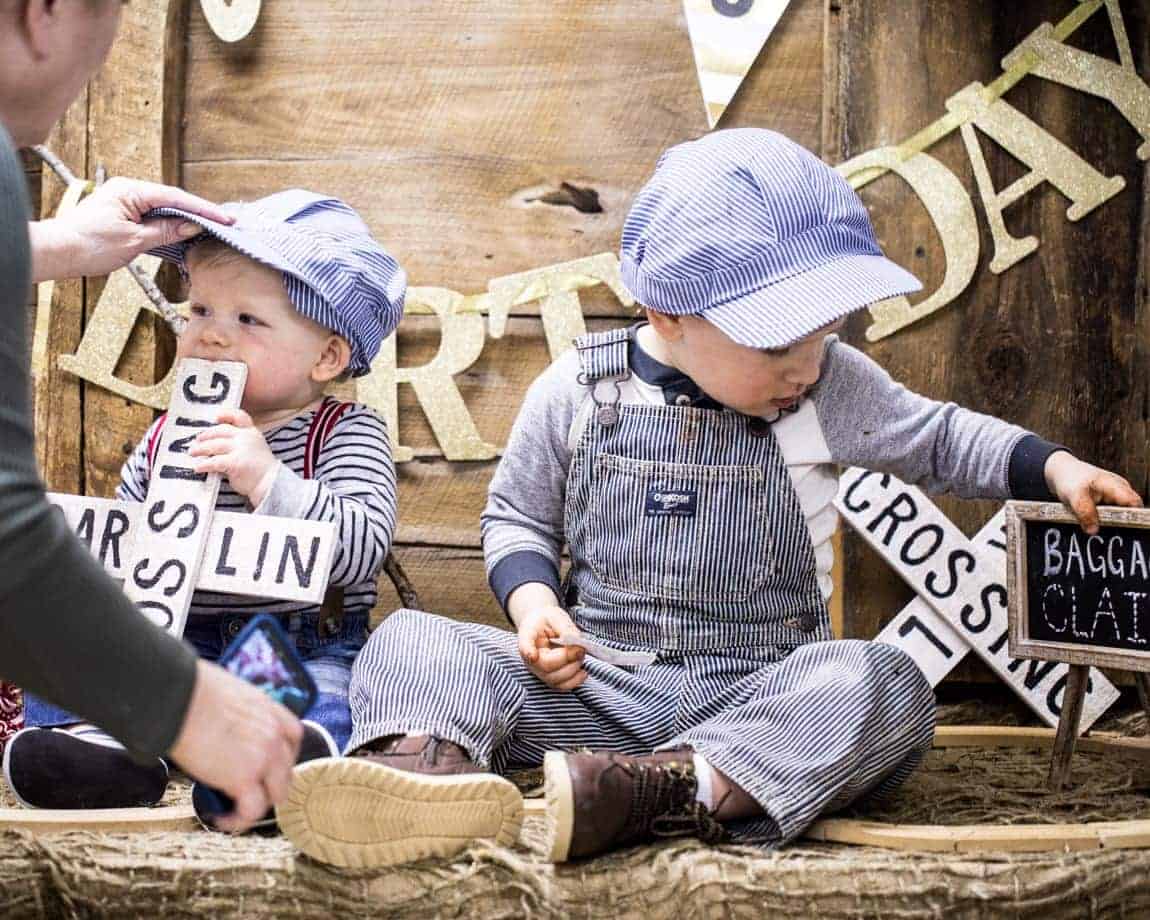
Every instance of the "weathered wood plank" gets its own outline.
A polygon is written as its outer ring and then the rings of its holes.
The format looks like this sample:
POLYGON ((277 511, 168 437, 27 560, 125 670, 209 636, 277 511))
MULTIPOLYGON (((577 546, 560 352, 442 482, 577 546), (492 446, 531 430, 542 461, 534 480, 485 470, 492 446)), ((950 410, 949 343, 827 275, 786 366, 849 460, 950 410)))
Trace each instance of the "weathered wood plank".
MULTIPOLYGON (((78 493, 82 490, 82 402, 80 381, 57 366, 55 356, 74 352, 82 335, 86 282, 83 278, 54 283, 47 343, 48 360, 43 381, 35 395, 35 420, 38 463, 47 486, 54 491, 78 493)), ((87 176, 88 116, 88 92, 86 87, 55 127, 46 144, 78 176, 87 176)), ((48 217, 54 214, 65 191, 66 185, 45 168, 37 201, 41 216, 48 217)))
MULTIPOLYGON (((192 15, 186 105, 185 179, 192 190, 217 197, 251 197, 298 183, 343 195, 355 205, 405 266, 414 283, 446 286, 468 293, 482 291, 489 278, 616 248, 626 207, 665 147, 707 130, 681 5, 652 0, 621 4, 603 0, 559 0, 543 5, 514 2, 454 4, 448 18, 438 6, 407 0, 382 5, 368 0, 322 5, 287 0, 265 5, 255 33, 239 45, 224 45, 212 36, 198 11, 192 15), (540 200, 565 182, 596 190, 601 214, 540 200)), ((794 0, 722 123, 727 126, 769 124, 817 147, 821 128, 822 0, 794 0)))
MULTIPOLYGON (((977 202, 982 248, 975 280, 951 307, 864 349, 910 388, 1014 421, 1069 447, 1090 460, 1123 472, 1143 491, 1147 488, 1146 432, 1148 311, 1145 289, 1134 284, 1142 248, 1137 232, 1142 216, 1143 168, 1135 158, 1136 133, 1108 103, 1029 76, 1007 94, 1006 99, 1106 175, 1124 175, 1129 188, 1076 224, 1066 221, 1067 200, 1047 184, 1032 190, 1005 213, 1013 235, 1038 234, 1039 252, 997 276, 987 269, 994 250, 962 140, 956 131, 928 151, 954 171, 977 202)), ((840 113, 839 151, 824 151, 832 162, 910 137, 946 111, 945 99, 976 79, 989 83, 1000 71, 999 60, 1043 21, 1056 21, 1074 7, 1074 3, 1018 3, 843 0, 840 34, 842 67, 836 93, 840 113)), ((887 253, 921 277, 929 293, 944 277, 943 253, 926 212, 903 181, 889 174, 862 190, 887 253)), ((909 590, 852 534, 846 540, 846 628, 849 635, 870 636, 909 599, 909 590)), ((939 505, 969 535, 994 513, 996 503, 943 499, 939 505)), ((1001 189, 1023 174, 1018 162, 985 136, 980 140, 995 187, 1001 189)), ((1075 34, 1073 45, 1094 53, 1112 55, 1105 14, 1098 14, 1075 34)), ((1138 5, 1123 6, 1139 73, 1146 73, 1147 12, 1138 5)), ((861 314, 848 326, 848 339, 861 345, 870 318, 861 314)), ((962 666, 955 677, 985 674, 962 666)))
MULTIPOLYGON (((419 593, 420 607, 427 611, 456 619, 483 623, 506 630, 509 625, 487 584, 481 552, 478 548, 431 546, 396 543, 393 551, 419 593)), ((388 614, 400 606, 401 602, 386 576, 381 576, 379 598, 371 621, 375 626, 388 614)))
MULTIPOLYGON (((177 182, 179 112, 177 108, 183 72, 185 3, 163 3, 126 6, 119 36, 105 64, 89 87, 89 166, 93 172, 102 165, 108 174, 160 181, 177 182)), ((110 496, 118 480, 120 467, 153 417, 152 410, 95 387, 86 387, 84 405, 85 427, 84 492, 100 496, 110 496)), ((160 378, 155 317, 142 313, 116 374, 138 383, 151 383, 160 378)), ((87 311, 92 312, 104 285, 94 281, 87 285, 87 311)))

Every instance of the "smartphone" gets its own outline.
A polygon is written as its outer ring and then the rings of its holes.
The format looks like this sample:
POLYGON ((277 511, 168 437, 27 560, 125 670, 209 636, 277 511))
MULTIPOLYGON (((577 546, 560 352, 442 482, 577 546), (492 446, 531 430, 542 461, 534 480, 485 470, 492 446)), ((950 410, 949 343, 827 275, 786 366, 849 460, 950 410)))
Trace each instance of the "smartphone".
MULTIPOLYGON (((254 617, 225 649, 217 663, 234 675, 257 687, 298 716, 307 712, 315 702, 318 692, 314 679, 306 669, 291 641, 275 618, 266 613, 254 617)), ((224 793, 202 784, 197 784, 192 795, 197 817, 210 828, 214 819, 234 811, 234 802, 224 793)), ((274 828, 274 821, 267 822, 274 828)))
POLYGON ((275 618, 267 614, 260 614, 252 619, 221 654, 218 663, 231 673, 261 690, 298 716, 302 716, 314 703, 318 693, 314 680, 306 669, 291 641, 275 618))

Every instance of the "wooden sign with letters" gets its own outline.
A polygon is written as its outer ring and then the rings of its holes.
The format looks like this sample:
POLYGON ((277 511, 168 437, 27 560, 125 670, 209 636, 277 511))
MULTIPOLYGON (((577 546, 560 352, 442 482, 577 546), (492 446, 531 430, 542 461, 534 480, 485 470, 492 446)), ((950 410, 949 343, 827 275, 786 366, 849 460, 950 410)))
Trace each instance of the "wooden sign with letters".
POLYGON ((214 424, 221 409, 238 407, 246 377, 244 364, 186 359, 178 366, 172 400, 143 504, 49 492, 49 500, 62 511, 68 523, 112 577, 125 580, 125 591, 154 623, 177 635, 182 634, 194 589, 322 604, 328 580, 335 537, 334 523, 215 511, 221 476, 195 472, 196 461, 187 453, 197 433, 214 424))
POLYGON ((1141 699, 1150 719, 1150 626, 1150 509, 1099 508, 1100 532, 1089 535, 1060 503, 1009 502, 1006 507, 1010 653, 1070 664, 1070 673, 1050 775, 1050 785, 1057 790, 1066 784, 1085 693, 1088 668, 1092 665, 1115 667, 1134 671, 1141 699))
MULTIPOLYGON (((852 467, 842 474, 836 506, 849 524, 890 564, 918 594, 918 598, 901 611, 875 639, 900 647, 913 658, 934 686, 972 649, 1050 726, 1058 724, 1069 692, 1067 665, 1023 658, 1008 643, 1006 560, 1002 512, 990 521, 973 540, 968 539, 923 492, 889 475, 852 467)), ((1090 673, 1080 731, 1085 731, 1119 696, 1117 689, 1096 669, 1090 673)))

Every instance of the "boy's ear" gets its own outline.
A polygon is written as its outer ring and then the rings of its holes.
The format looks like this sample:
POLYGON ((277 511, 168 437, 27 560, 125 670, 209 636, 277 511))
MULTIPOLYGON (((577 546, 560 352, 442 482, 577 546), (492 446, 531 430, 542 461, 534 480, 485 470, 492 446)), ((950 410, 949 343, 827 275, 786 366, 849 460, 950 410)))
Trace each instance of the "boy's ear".
POLYGON ((645 307, 645 312, 649 323, 656 333, 665 340, 672 342, 678 341, 683 335, 682 317, 677 315, 662 313, 645 307))
POLYGON ((341 336, 333 333, 328 336, 318 359, 311 372, 312 379, 318 383, 325 384, 339 377, 346 370, 351 358, 349 343, 341 336))
POLYGON ((58 28, 61 21, 57 4, 43 0, 32 0, 16 5, 17 24, 28 47, 38 61, 50 54, 53 48, 55 32, 58 28))

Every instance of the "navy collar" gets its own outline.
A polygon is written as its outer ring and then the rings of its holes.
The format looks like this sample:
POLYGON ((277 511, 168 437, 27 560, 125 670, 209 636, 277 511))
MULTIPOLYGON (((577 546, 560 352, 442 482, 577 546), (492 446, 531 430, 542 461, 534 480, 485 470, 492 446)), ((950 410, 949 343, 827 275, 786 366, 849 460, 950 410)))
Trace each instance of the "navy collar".
MULTIPOLYGON (((722 411, 727 408, 703 392, 693 380, 678 370, 660 362, 644 351, 637 341, 637 331, 644 323, 638 323, 628 328, 628 360, 631 371, 648 385, 661 388, 666 404, 722 411)), ((779 410, 774 419, 763 419, 770 425, 785 416, 798 411, 801 401, 796 407, 779 410)))
POLYGON ((646 323, 639 323, 629 327, 628 360, 631 371, 644 382, 661 389, 665 400, 666 404, 716 410, 724 410, 723 405, 706 395, 693 380, 678 370, 660 362, 644 351, 637 341, 637 330, 646 323))

